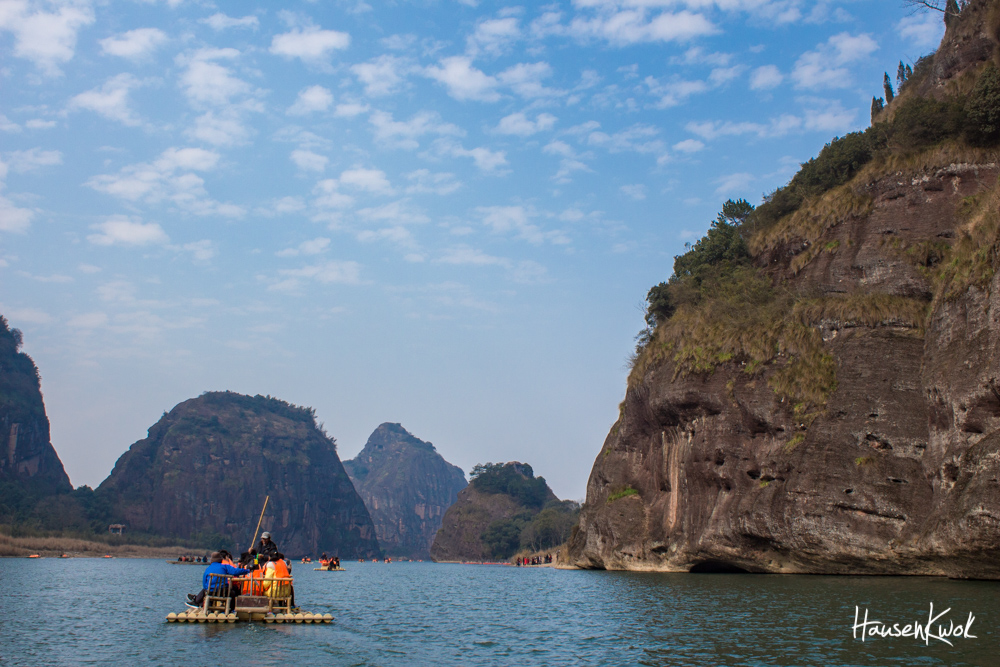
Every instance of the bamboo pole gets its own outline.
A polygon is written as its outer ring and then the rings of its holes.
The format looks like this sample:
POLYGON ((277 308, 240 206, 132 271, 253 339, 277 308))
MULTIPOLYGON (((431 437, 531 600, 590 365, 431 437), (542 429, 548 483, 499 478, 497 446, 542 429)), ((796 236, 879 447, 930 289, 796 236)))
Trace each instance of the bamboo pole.
POLYGON ((254 535, 254 536, 248 549, 248 551, 252 550, 256 542, 257 536, 269 499, 269 495, 267 495, 265 501, 254 535))

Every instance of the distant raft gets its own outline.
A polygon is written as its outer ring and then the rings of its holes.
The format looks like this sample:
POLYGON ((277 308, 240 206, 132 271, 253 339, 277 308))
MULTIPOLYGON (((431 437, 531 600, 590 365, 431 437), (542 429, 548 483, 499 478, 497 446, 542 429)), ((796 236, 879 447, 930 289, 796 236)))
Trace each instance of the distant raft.
POLYGON ((336 568, 331 568, 321 567, 319 568, 313 568, 314 571, 328 571, 332 572, 341 571, 346 571, 345 568, 340 567, 336 568))

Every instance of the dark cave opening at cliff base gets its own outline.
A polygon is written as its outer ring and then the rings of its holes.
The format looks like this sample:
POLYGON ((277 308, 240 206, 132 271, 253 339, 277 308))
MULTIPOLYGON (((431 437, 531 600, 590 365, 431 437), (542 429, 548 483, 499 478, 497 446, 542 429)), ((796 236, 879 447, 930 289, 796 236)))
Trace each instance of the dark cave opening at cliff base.
POLYGON ((696 563, 689 569, 689 573, 705 573, 718 574, 722 573, 731 574, 751 574, 751 572, 734 564, 720 560, 714 560, 710 559, 696 563))

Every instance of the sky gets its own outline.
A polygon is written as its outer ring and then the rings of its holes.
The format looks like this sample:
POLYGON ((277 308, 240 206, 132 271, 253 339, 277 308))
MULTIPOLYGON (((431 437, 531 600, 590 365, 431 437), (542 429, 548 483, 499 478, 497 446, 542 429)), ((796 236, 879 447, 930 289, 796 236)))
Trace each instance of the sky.
POLYGON ((313 408, 345 460, 354 456, 380 422, 398 422, 464 470, 484 461, 527 461, 561 498, 583 499, 590 470, 618 413, 647 289, 670 276, 674 256, 699 237, 729 197, 758 203, 834 137, 868 126, 872 95, 882 96, 882 75, 935 49, 943 31, 940 13, 912 13, 898 0, 583 0, 526 4, 446 0, 253 3, 188 0, 0 0, 0 313, 24 333, 24 349, 39 366, 53 443, 74 485, 99 485, 122 453, 175 404, 215 389, 269 395, 313 408))

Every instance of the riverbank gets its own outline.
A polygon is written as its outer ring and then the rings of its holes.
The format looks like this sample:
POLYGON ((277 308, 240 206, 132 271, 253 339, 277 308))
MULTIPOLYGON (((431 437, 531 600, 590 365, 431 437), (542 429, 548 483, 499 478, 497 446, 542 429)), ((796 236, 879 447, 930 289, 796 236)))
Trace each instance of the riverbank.
POLYGON ((161 558, 173 560, 180 554, 204 555, 205 551, 181 546, 153 547, 142 545, 110 545, 100 542, 73 538, 51 537, 16 537, 0 534, 0 557, 21 558, 36 554, 42 557, 58 557, 64 554, 70 557, 102 557, 107 554, 117 558, 161 558))

